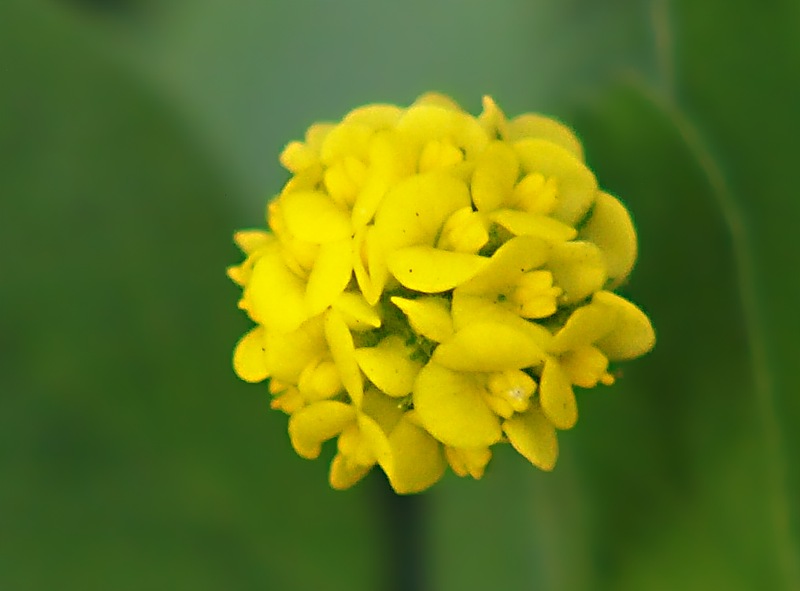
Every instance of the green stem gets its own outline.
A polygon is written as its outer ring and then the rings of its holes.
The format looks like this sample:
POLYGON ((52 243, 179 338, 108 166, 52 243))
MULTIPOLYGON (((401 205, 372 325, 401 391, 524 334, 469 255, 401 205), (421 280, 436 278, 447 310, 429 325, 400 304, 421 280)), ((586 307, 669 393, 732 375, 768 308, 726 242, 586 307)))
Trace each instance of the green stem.
POLYGON ((384 571, 386 575, 386 582, 383 588, 387 591, 425 591, 430 588, 428 566, 426 560, 427 555, 424 532, 425 526, 425 511, 426 499, 424 494, 408 495, 397 495, 384 479, 380 478, 375 486, 379 497, 379 509, 382 514, 387 550, 384 571))

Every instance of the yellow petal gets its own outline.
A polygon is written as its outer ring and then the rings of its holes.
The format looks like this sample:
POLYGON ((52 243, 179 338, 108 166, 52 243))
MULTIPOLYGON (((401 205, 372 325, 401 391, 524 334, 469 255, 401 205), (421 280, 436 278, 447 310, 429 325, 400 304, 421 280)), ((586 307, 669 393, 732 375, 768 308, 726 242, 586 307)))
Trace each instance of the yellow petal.
POLYGON ((573 390, 569 380, 555 359, 549 359, 545 362, 540 381, 540 404, 545 416, 557 429, 571 429, 577 421, 577 406, 573 390))
POLYGON ((491 139, 498 136, 504 138, 506 130, 507 122, 506 117, 504 113, 490 96, 486 95, 482 98, 482 112, 478 118, 479 121, 491 139))
POLYGON ((416 104, 409 108, 397 124, 397 129, 408 136, 417 145, 422 146, 432 140, 448 139, 459 148, 464 148, 468 157, 474 156, 485 149, 489 141, 487 134, 475 118, 465 113, 449 108, 431 104, 416 104))
POLYGON ((326 400, 314 403, 299 410, 290 417, 288 428, 291 442, 296 452, 302 457, 309 459, 313 459, 319 456, 322 443, 338 435, 350 423, 355 420, 356 412, 353 406, 337 401, 326 400))
POLYGON ((483 399, 482 388, 473 375, 450 370, 432 362, 420 371, 415 384, 413 397, 415 412, 422 426, 437 439, 448 445, 455 447, 472 448, 488 446, 498 441, 501 436, 499 419, 489 408, 483 399))
POLYGON ((597 183, 593 174, 575 155, 564 148, 549 141, 541 139, 523 139, 513 144, 518 156, 523 170, 527 173, 537 172, 543 174, 546 178, 555 177, 559 188, 558 202, 552 214, 553 217, 570 225, 575 225, 584 215, 593 203, 597 189, 597 183))
POLYGON ((535 366, 543 361, 544 353, 535 340, 531 338, 527 332, 520 330, 516 327, 505 323, 484 321, 469 324, 456 332, 453 338, 439 345, 434 352, 432 360, 447 368, 460 371, 494 372, 535 366))
POLYGON ((307 280, 310 271, 313 267, 321 245, 303 241, 292 237, 281 240, 281 252, 282 258, 285 264, 290 271, 302 279, 307 280))
POLYGON ((553 286, 553 277, 551 272, 542 270, 527 272, 522 276, 511 296, 510 300, 515 304, 515 310, 523 317, 531 319, 544 318, 550 316, 556 312, 557 308, 556 298, 560 296, 562 292, 561 288, 553 286))
POLYGON ((550 214, 557 204, 558 194, 557 180, 553 177, 545 178, 541 173, 531 173, 522 178, 514 188, 510 201, 515 208, 531 213, 542 214, 550 214))
POLYGON ((266 346, 264 329, 260 326, 256 326, 239 340, 234 351, 233 360, 234 371, 242 380, 252 383, 260 382, 269 376, 265 358, 265 350, 266 346))
POLYGON ((421 152, 419 160, 419 172, 424 173, 433 171, 437 169, 449 168, 463 162, 464 156, 463 152, 458 148, 447 141, 431 140, 425 144, 421 152))
POLYGON ((431 173, 410 177, 396 184, 386 195, 375 216, 375 228, 384 248, 388 252, 401 247, 413 245, 433 245, 446 219, 454 212, 471 204, 469 190, 463 181, 442 174, 431 173))
POLYGON ((354 228, 359 229, 370 222, 388 191, 402 179, 414 173, 416 164, 415 155, 411 146, 397 132, 388 130, 378 132, 372 137, 369 148, 369 165, 367 178, 353 205, 352 220, 354 228))
POLYGON ((411 246, 392 251, 387 257, 387 262, 389 270, 396 279, 407 288, 426 293, 439 293, 453 288, 473 277, 489 263, 488 258, 472 254, 440 250, 429 246, 411 246))
POLYGON ((484 321, 494 321, 503 322, 513 314, 509 311, 500 307, 491 296, 470 293, 460 287, 453 291, 451 306, 451 313, 454 329, 459 330, 472 323, 484 321))
POLYGON ((355 356, 359 366, 369 380, 383 392, 392 397, 400 397, 405 396, 411 392, 415 378, 422 366, 419 362, 411 359, 412 349, 406 346, 400 336, 389 336, 383 340, 375 347, 362 348, 355 351, 355 356))
POLYGON ((493 141, 479 157, 473 174, 471 186, 472 198, 476 208, 480 211, 490 212, 502 207, 513 190, 519 174, 519 166, 515 152, 508 144, 498 141, 493 141))
POLYGON ((339 160, 334 164, 326 169, 323 176, 324 185, 327 193, 338 205, 348 208, 354 204, 357 195, 366 180, 368 173, 368 168, 360 159, 349 156, 339 160))
POLYGON ((413 329, 418 333, 435 342, 441 342, 450 338, 453 333, 453 325, 447 300, 444 298, 432 296, 426 296, 415 299, 409 299, 391 296, 391 302, 403 311, 413 329))
POLYGON ((344 429, 339 437, 337 444, 340 453, 352 463, 367 466, 373 465, 376 461, 387 462, 391 461, 392 452, 387 435, 381 425, 373 418, 361 412, 357 412, 356 421, 348 424, 344 429))
POLYGON ((314 191, 319 184, 323 179, 323 168, 320 162, 313 165, 294 174, 286 183, 281 191, 282 195, 296 192, 309 191, 314 191))
POLYGON ((352 292, 342 292, 332 304, 332 307, 341 314, 349 328, 356 330, 368 330, 380 327, 382 322, 378 310, 367 302, 363 295, 352 292))
POLYGON ((293 173, 298 173, 319 163, 319 155, 311 147, 301 142, 291 141, 284 149, 281 153, 279 159, 282 166, 293 173))
POLYGON ((288 229, 293 235, 300 239, 315 243, 320 243, 343 240, 352 236, 352 227, 349 214, 333 202, 326 194, 315 191, 296 191, 288 194, 284 193, 280 198, 281 209, 288 229))
POLYGON ((509 209, 501 209, 491 214, 490 218, 516 236, 535 236, 553 242, 562 242, 571 240, 577 235, 577 231, 571 226, 547 215, 509 209))
POLYGON ((535 322, 529 322, 507 307, 483 296, 465 293, 459 288, 453 292, 451 311, 455 330, 460 330, 471 324, 479 322, 493 322, 502 324, 512 327, 517 331, 526 334, 543 352, 551 349, 552 336, 546 328, 535 322))
POLYGON ((392 453, 387 433, 392 431, 402 417, 402 410, 396 419, 391 424, 391 429, 387 430, 378 420, 364 413, 359 413, 358 418, 358 424, 366 446, 370 449, 370 452, 376 461, 383 462, 390 457, 392 453))
POLYGON ((307 401, 311 402, 326 399, 332 398, 342 391, 342 381, 335 363, 329 360, 313 360, 301 373, 299 377, 297 387, 307 401))
POLYGON ((363 436, 358 419, 346 426, 338 438, 337 445, 339 452, 346 457, 353 463, 363 465, 373 465, 376 461, 376 456, 369 441, 363 436))
POLYGON ((287 384, 275 379, 271 379, 268 384, 268 389, 271 395, 278 395, 285 392, 290 388, 294 386, 287 384))
POLYGON ((440 479, 444 472, 445 464, 440 443, 435 440, 430 434, 406 418, 402 418, 389 437, 389 441, 391 448, 391 461, 382 461, 381 466, 386 473, 392 487, 398 494, 408 494, 418 492, 430 487, 440 479))
POLYGON ((530 404, 530 398, 536 388, 536 384, 530 376, 521 370, 507 370, 503 372, 497 372, 490 375, 488 380, 487 387, 492 396, 506 402, 511 408, 512 412, 523 412, 529 408, 530 404))
POLYGON ((305 278, 312 267, 319 250, 319 244, 300 239, 290 232, 285 222, 282 208, 279 200, 270 203, 269 210, 269 222, 270 226, 280 242, 281 255, 288 268, 299 277, 305 278))
POLYGON ((454 212, 446 221, 436 244, 437 248, 447 250, 475 254, 489 242, 488 221, 484 214, 472 210, 470 205, 454 212))
POLYGON ((504 243, 492 256, 488 264, 476 275, 462 284, 459 288, 463 293, 489 295, 493 297, 510 290, 524 273, 545 263, 551 249, 547 242, 532 236, 517 236, 504 243))
POLYGON ((485 447, 470 449, 445 446, 445 454, 449 464, 455 473, 462 477, 469 475, 474 479, 478 479, 482 478, 486 466, 490 460, 492 454, 489 447, 485 447))
POLYGON ((356 123, 344 122, 334 126, 326 135, 321 147, 321 158, 324 163, 329 166, 339 159, 349 156, 353 156, 362 160, 366 160, 369 141, 373 131, 370 127, 356 123))
POLYGON ((514 448, 535 466, 548 472, 554 468, 558 454, 558 445, 555 429, 538 407, 532 407, 525 413, 516 415, 503 423, 503 430, 514 448))
POLYGON ((270 407, 275 410, 279 410, 289 415, 293 414, 305 406, 307 403, 304 397, 297 388, 292 387, 286 390, 272 399, 270 403, 270 407))
POLYGON ((243 294, 248 312, 255 321, 265 326, 268 331, 287 332, 294 330, 308 318, 305 306, 305 283, 286 267, 277 248, 273 248, 264 254, 255 265, 249 282, 243 294))
POLYGON ((234 241, 243 253, 249 255, 266 245, 275 240, 275 237, 271 234, 262 230, 243 230, 234 233, 234 241))
POLYGON ((602 288, 607 278, 605 260, 602 253, 597 246, 590 242, 580 241, 573 241, 567 243, 559 244, 554 247, 547 266, 553 274, 555 285, 563 289, 563 295, 559 298, 561 303, 573 303, 582 300, 602 288))
POLYGON ((589 345, 570 350, 561 356, 559 360, 563 370, 572 384, 585 388, 593 388, 601 381, 606 382, 614 377, 607 373, 608 359, 598 348, 589 345))
POLYGON ((614 197, 604 192, 599 191, 594 205, 591 216, 580 232, 580 238, 595 243, 600 249, 604 256, 612 289, 623 282, 633 268, 637 255, 637 242, 636 235, 630 215, 624 205, 614 197))
POLYGON ((316 317, 308 320, 297 329, 287 333, 280 333, 274 332, 266 334, 266 364, 270 375, 282 382, 289 384, 296 384, 302 371, 315 359, 319 359, 326 355, 328 351, 323 329, 322 317, 316 317))
POLYGON ((328 310, 324 318, 324 329, 326 338, 331 354, 340 374, 342 382, 355 405, 360 406, 363 396, 363 380, 355 356, 355 348, 351 333, 341 315, 334 310, 328 310))
POLYGON ((537 114, 527 113, 516 117, 508 122, 504 138, 511 143, 524 138, 533 138, 546 140, 562 147, 570 152, 581 161, 584 157, 581 143, 569 127, 554 119, 537 114))
POLYGON ((395 125, 403 113, 403 109, 395 105, 387 104, 370 104, 355 109, 348 113, 343 120, 345 123, 365 126, 372 129, 380 129, 389 128, 395 125))
POLYGON ((249 280, 250 274, 252 267, 246 267, 244 263, 240 265, 234 265, 226 267, 226 275, 236 284, 243 287, 249 280))
POLYGON ((604 291, 595 294, 594 301, 615 310, 614 328, 605 336, 597 341, 596 346, 612 361, 631 359, 642 355, 652 349, 655 343, 655 333, 649 319, 640 309, 630 302, 619 296, 610 292, 604 291))
POLYGON ((376 234, 374 226, 366 226, 357 232, 353 241, 353 268, 359 288, 368 304, 373 306, 378 303, 389 275, 382 247, 376 234))
POLYGON ((339 452, 332 461, 329 474, 329 482, 331 487, 335 490, 345 490, 352 487, 362 479, 370 470, 373 464, 364 465, 355 463, 339 452))
POLYGON ((505 418, 509 418, 513 415, 515 411, 513 407, 507 399, 496 396, 490 393, 486 393, 484 396, 484 400, 491 410, 500 417, 505 418))
MULTIPOLYGON (((384 433, 390 433, 404 414, 403 405, 398 403, 397 399, 392 398, 379 391, 374 387, 368 387, 364 393, 360 416, 368 416, 377 424, 384 433)), ((381 446, 377 445, 376 449, 381 446)))
POLYGON ((605 306, 593 302, 575 310, 564 325, 556 334, 551 344, 550 351, 557 353, 561 353, 593 344, 611 331, 614 325, 615 319, 614 311, 605 306))
POLYGON ((307 130, 305 134, 305 142, 314 152, 318 154, 321 152, 322 146, 328 134, 333 130, 336 125, 334 123, 326 122, 319 122, 311 125, 307 130))
POLYGON ((319 314, 332 304, 337 297, 341 295, 349 282, 352 272, 352 242, 349 238, 344 240, 323 243, 308 279, 305 298, 308 314, 312 316, 319 314))
POLYGON ((247 257, 241 264, 233 266, 229 266, 226 270, 228 277, 237 284, 244 287, 249 283, 253 268, 263 255, 277 248, 276 239, 275 235, 269 233, 257 231, 238 232, 234 238, 237 244, 243 251, 247 252, 247 257))
POLYGON ((427 92, 417 97, 413 104, 416 105, 431 105, 458 112, 462 112, 462 109, 458 103, 450 97, 444 94, 435 92, 427 92))

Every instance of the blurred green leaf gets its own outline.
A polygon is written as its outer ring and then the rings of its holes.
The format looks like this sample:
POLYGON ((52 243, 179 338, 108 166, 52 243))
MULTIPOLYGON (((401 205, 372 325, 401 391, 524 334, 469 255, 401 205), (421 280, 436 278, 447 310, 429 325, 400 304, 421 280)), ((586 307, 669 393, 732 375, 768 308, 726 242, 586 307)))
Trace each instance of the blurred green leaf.
POLYGON ((13 2, 0 15, 0 44, 4 89, 0 95, 3 205, 0 232, 4 239, 4 279, 0 289, 3 366, 0 381, 0 589, 84 589, 375 589, 382 550, 368 488, 337 495, 326 487, 326 467, 299 460, 288 444, 285 416, 268 410, 266 387, 250 388, 236 380, 230 368, 231 348, 247 324, 235 307, 236 290, 224 275, 225 266, 240 257, 231 244, 231 229, 247 222, 235 216, 234 191, 195 145, 168 105, 151 95, 126 69, 97 52, 91 38, 58 12, 41 12, 13 2))

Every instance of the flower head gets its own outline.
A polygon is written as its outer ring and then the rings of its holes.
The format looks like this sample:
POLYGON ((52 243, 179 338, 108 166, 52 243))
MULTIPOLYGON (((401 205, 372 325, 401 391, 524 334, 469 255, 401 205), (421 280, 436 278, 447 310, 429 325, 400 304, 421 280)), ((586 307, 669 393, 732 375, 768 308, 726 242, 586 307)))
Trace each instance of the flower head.
POLYGON ((405 110, 392 105, 371 105, 354 110, 338 123, 312 125, 303 141, 289 143, 279 160, 293 175, 268 208, 268 231, 241 231, 235 238, 246 259, 227 273, 243 290, 239 305, 256 325, 235 346, 234 371, 247 382, 269 381, 273 407, 289 414, 289 436, 299 456, 316 459, 325 440, 337 439, 337 451, 330 468, 330 484, 337 489, 350 487, 378 464, 398 493, 426 490, 440 478, 448 464, 456 474, 481 479, 495 444, 508 443, 539 469, 552 470, 557 459, 557 430, 572 428, 578 418, 574 387, 590 388, 615 382, 608 364, 644 355, 654 344, 654 333, 646 314, 612 291, 629 275, 636 258, 636 235, 628 212, 619 200, 601 190, 584 160, 580 142, 568 128, 553 119, 529 114, 509 120, 487 96, 480 117, 472 117, 447 97, 429 93, 405 110))

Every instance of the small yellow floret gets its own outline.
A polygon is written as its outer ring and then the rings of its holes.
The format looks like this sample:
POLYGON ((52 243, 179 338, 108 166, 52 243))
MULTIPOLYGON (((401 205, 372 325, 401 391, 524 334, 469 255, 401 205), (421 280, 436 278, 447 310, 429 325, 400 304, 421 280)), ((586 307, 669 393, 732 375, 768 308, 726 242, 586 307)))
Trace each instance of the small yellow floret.
POLYGON ((512 199, 515 204, 521 209, 531 213, 548 214, 555 208, 557 201, 558 188, 556 179, 553 177, 547 178, 543 175, 539 173, 532 173, 525 176, 514 188, 512 199))
POLYGON ((530 404, 530 397, 536 388, 536 384, 531 377, 521 370, 507 370, 507 371, 491 374, 488 381, 488 390, 492 399, 498 399, 506 403, 512 412, 497 413, 508 419, 515 412, 523 412, 527 410, 530 404))
POLYGON ((302 408, 306 405, 306 401, 304 397, 296 387, 290 387, 275 397, 271 400, 270 407, 275 410, 280 410, 285 413, 291 415, 302 408))
POLYGON ((598 382, 608 385, 614 384, 614 377, 607 372, 608 360, 599 349, 593 346, 583 346, 572 350, 561 356, 560 361, 562 367, 574 385, 586 388, 594 388, 598 382))
POLYGON ((474 254, 478 252, 489 240, 486 219, 478 212, 474 211, 469 207, 464 207, 453 213, 444 224, 437 246, 441 249, 474 254))
POLYGON ((547 317, 555 313, 557 306, 557 299, 562 293, 561 289, 553 286, 553 274, 549 271, 538 270, 523 273, 511 295, 511 300, 518 305, 518 312, 522 317, 533 319, 547 317))
POLYGON ((310 147, 301 142, 293 141, 286 146, 280 156, 280 162, 286 169, 293 173, 298 173, 313 166, 319 162, 319 156, 310 147))
POLYGON ((423 173, 438 169, 455 165, 463 161, 464 157, 463 152, 453 145, 451 143, 437 140, 430 140, 424 147, 420 156, 419 167, 419 171, 423 173))
POLYGON ((299 390, 307 400, 313 401, 331 398, 343 390, 342 382, 335 364, 329 360, 310 363, 303 371, 300 375, 298 385, 299 390))
POLYGON ((445 454, 449 465, 457 475, 464 477, 468 475, 477 480, 482 478, 486 467, 492 455, 489 447, 471 448, 456 448, 445 445, 445 454))
POLYGON ((365 183, 368 172, 366 165, 355 157, 348 156, 338 162, 327 169, 324 174, 324 181, 327 192, 334 201, 341 206, 352 207, 359 192, 365 183))

